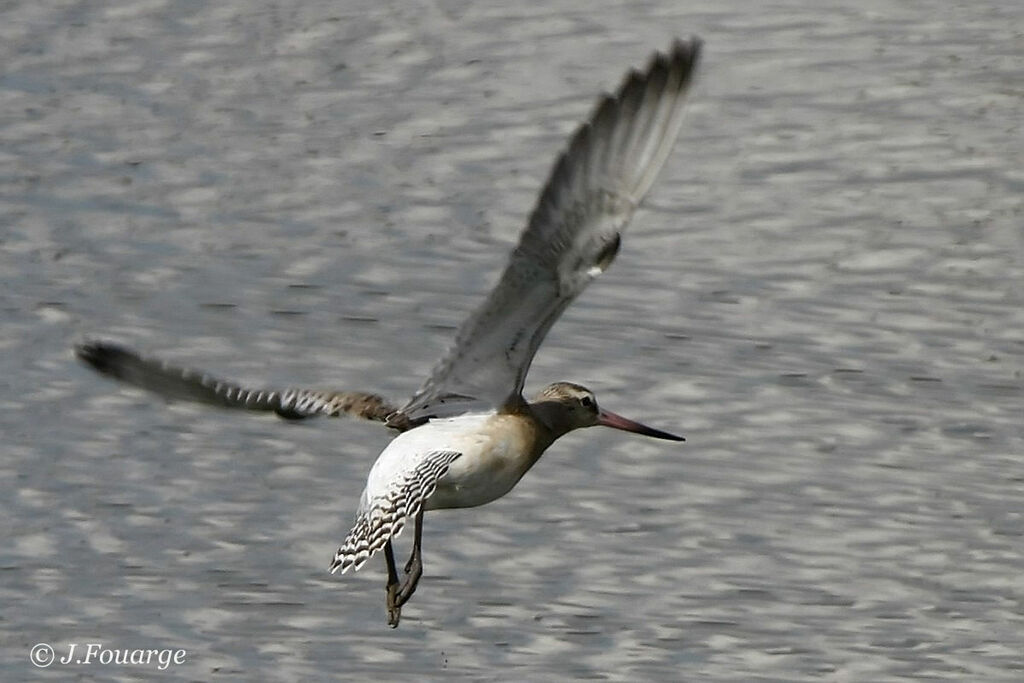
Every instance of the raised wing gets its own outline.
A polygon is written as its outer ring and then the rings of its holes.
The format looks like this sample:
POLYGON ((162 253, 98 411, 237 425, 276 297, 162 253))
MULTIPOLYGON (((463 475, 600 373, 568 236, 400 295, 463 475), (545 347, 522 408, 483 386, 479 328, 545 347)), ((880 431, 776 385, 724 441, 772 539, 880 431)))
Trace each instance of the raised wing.
MULTIPOLYGON (((300 389, 260 390, 247 388, 233 382, 219 379, 199 370, 178 367, 154 357, 144 357, 132 350, 110 342, 88 341, 74 347, 77 357, 100 373, 139 388, 145 389, 168 399, 193 401, 219 407, 255 411, 273 412, 286 419, 300 419, 317 416, 335 417, 345 415, 384 422, 397 408, 378 395, 360 392, 335 392, 300 389)), ((397 415, 388 425, 403 431, 410 426, 397 415)))
POLYGON ((662 168, 681 127, 682 106, 702 44, 695 36, 686 41, 677 40, 668 54, 655 53, 644 72, 631 71, 615 94, 602 97, 588 121, 578 128, 556 163, 525 229, 498 284, 483 303, 460 327, 454 345, 435 367, 426 383, 400 411, 404 416, 413 420, 434 415, 444 415, 464 409, 467 402, 480 401, 496 408, 519 401, 526 374, 539 345, 558 316, 591 281, 611 264, 620 246, 621 234, 662 168))
POLYGON ((332 574, 340 569, 343 575, 349 568, 357 570, 392 538, 401 532, 407 520, 413 518, 419 512, 427 498, 435 491, 438 481, 447 473, 451 463, 461 455, 459 451, 437 450, 407 458, 399 457, 394 460, 385 460, 383 454, 371 472, 368 484, 362 498, 355 523, 342 545, 337 551, 329 569, 332 574), (386 468, 385 472, 377 471, 382 462, 399 465, 397 469, 386 468))

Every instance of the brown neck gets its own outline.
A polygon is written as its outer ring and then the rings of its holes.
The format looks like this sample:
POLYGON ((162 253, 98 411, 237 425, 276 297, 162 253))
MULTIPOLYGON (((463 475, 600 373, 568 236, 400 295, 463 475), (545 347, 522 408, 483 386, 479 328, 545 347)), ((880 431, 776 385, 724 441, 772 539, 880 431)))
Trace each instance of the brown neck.
POLYGON ((538 401, 529 403, 521 397, 516 401, 508 401, 500 412, 523 419, 524 425, 531 433, 529 438, 531 442, 530 451, 529 466, 535 463, 554 441, 572 429, 566 422, 564 409, 560 411, 558 403, 551 401, 538 401))
POLYGON ((546 439, 545 448, 562 436, 576 427, 569 423, 567 414, 562 403, 554 401, 542 401, 531 402, 527 408, 541 428, 546 439))

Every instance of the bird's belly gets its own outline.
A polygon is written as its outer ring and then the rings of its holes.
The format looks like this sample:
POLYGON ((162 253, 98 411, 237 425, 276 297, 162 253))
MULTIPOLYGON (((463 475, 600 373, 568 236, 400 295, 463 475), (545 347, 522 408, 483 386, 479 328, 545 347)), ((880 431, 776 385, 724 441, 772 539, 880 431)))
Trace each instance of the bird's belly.
POLYGON ((516 457, 501 448, 482 454, 465 454, 453 462, 447 474, 438 481, 436 490, 427 501, 425 509, 441 509, 479 506, 490 502, 506 494, 512 489, 533 463, 525 457, 516 457))

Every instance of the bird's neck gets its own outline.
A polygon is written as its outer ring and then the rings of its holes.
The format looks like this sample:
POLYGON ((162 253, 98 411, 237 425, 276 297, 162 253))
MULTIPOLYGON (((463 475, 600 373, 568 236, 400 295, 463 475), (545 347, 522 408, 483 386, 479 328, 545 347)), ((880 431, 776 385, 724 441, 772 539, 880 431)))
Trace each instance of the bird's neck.
POLYGON ((528 442, 527 469, 533 465, 553 442, 573 428, 565 420, 565 410, 558 410, 558 405, 549 401, 528 402, 520 397, 520 401, 509 401, 502 412, 507 416, 512 417, 527 436, 528 442))
POLYGON ((556 440, 573 429, 575 427, 569 423, 567 414, 562 404, 552 401, 536 401, 523 406, 539 425, 540 439, 545 442, 543 448, 547 448, 556 440))

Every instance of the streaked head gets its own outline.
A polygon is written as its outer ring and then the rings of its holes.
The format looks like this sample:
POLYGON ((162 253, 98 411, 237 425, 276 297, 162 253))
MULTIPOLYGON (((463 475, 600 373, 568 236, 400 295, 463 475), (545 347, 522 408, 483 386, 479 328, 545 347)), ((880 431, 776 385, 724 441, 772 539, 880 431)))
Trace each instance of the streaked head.
POLYGON ((568 382, 557 382, 547 386, 539 392, 530 405, 534 412, 550 429, 560 435, 574 429, 600 425, 656 438, 677 441, 685 441, 683 437, 655 429, 600 408, 592 391, 580 385, 568 382))

